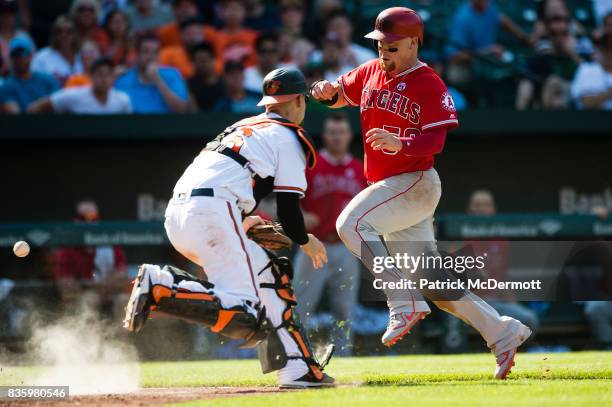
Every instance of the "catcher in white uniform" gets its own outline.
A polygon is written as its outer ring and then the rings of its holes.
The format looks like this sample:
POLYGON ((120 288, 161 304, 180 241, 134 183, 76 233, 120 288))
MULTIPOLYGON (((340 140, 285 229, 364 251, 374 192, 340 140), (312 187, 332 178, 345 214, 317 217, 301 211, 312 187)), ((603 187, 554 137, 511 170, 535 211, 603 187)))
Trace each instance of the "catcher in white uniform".
POLYGON ((206 325, 214 332, 246 341, 245 346, 257 346, 263 372, 279 371, 280 386, 287 388, 320 387, 333 385, 334 379, 322 372, 333 350, 331 346, 321 362, 316 359, 294 312, 296 301, 291 285, 292 267, 287 258, 278 258, 248 238, 245 231, 263 221, 258 217, 249 215, 261 199, 271 192, 276 192, 278 216, 286 234, 310 257, 317 268, 327 261, 325 248, 317 238, 306 233, 299 202, 306 188, 305 168, 315 166, 316 157, 312 141, 300 124, 304 118, 308 90, 302 73, 295 69, 276 69, 264 77, 263 90, 264 96, 259 104, 266 107, 266 113, 240 121, 226 129, 199 154, 177 182, 166 211, 165 228, 170 241, 177 250, 191 261, 203 267, 208 280, 201 280, 180 269, 145 264, 140 268, 126 311, 124 326, 131 331, 141 330, 151 310, 206 325))

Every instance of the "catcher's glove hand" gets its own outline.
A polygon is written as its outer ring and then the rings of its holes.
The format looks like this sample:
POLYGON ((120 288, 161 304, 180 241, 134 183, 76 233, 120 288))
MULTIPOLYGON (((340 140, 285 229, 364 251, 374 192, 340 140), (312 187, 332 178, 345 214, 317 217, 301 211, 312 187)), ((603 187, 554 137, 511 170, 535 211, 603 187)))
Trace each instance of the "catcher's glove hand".
POLYGON ((291 239, 285 235, 281 225, 276 222, 265 221, 265 223, 256 225, 249 228, 247 232, 247 236, 265 249, 275 251, 291 247, 293 243, 291 239))

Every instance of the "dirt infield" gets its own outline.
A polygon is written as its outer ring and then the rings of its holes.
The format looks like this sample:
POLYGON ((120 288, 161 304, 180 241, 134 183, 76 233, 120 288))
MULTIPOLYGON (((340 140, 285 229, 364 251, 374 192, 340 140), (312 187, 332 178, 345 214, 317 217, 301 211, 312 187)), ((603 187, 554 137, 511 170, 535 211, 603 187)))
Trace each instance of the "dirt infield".
POLYGON ((13 406, 66 406, 70 405, 89 406, 142 406, 184 402, 189 401, 211 399, 223 397, 237 397, 258 394, 264 394, 284 392, 289 390, 282 390, 276 387, 180 387, 176 388, 144 388, 136 392, 119 394, 85 395, 71 396, 69 400, 55 401, 39 401, 27 400, 11 402, 2 405, 13 406))

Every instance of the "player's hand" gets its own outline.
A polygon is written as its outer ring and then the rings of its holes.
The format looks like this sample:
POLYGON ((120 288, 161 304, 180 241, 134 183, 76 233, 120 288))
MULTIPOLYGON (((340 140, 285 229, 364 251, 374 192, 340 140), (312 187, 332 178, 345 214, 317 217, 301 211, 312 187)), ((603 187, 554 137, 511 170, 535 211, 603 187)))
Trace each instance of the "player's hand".
POLYGON ((332 83, 325 80, 323 80, 318 82, 312 87, 311 92, 311 96, 316 100, 329 100, 333 98, 340 89, 340 85, 336 82, 332 83))
POLYGON ((366 138, 365 142, 371 146, 374 151, 383 150, 383 149, 388 151, 397 152, 402 149, 402 143, 400 139, 394 134, 387 131, 383 129, 377 128, 373 128, 368 131, 365 136, 366 138))
POLYGON ((253 215, 255 216, 249 216, 245 217, 242 223, 242 226, 245 233, 252 227, 259 224, 263 224, 266 222, 259 216, 253 215))
POLYGON ((311 258, 314 268, 317 269, 323 266, 328 261, 325 247, 321 241, 312 234, 308 234, 309 240, 306 244, 302 245, 301 247, 305 254, 311 258))

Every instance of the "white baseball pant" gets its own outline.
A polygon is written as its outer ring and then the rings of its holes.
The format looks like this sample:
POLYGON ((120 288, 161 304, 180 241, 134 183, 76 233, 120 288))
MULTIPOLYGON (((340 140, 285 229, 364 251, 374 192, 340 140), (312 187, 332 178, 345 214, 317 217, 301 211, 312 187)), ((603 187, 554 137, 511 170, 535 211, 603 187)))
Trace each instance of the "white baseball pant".
MULTIPOLYGON (((208 197, 194 197, 181 200, 174 199, 170 202, 166 215, 165 226, 168 237, 174 248, 190 260, 204 268, 209 282, 214 284, 214 294, 220 299, 223 306, 228 308, 237 305, 245 305, 246 301, 265 307, 267 316, 274 326, 279 326, 283 321, 282 313, 286 310, 286 303, 271 289, 259 289, 259 283, 275 283, 274 278, 269 268, 261 272, 269 262, 269 258, 263 249, 247 237, 242 227, 240 211, 235 203, 218 198, 208 197)), ((308 372, 308 368, 303 360, 292 358, 278 374, 281 379, 295 380, 308 372)), ((285 328, 280 328, 278 333, 288 356, 301 356, 297 345, 285 328)), ((185 288, 193 292, 208 292, 206 288, 195 282, 181 282, 178 288, 185 288), (180 285, 189 284, 188 288, 180 285)))
MULTIPOLYGON (((373 184, 362 191, 350 202, 337 219, 337 230, 342 240, 355 255, 362 258, 362 247, 374 256, 386 256, 390 255, 380 242, 381 237, 387 242, 415 242, 415 245, 403 245, 411 256, 419 256, 425 249, 434 250, 436 246, 433 225, 433 216, 441 195, 441 182, 434 168, 427 170, 393 176, 373 184)), ((520 323, 512 318, 500 316, 498 312, 473 293, 469 293, 457 301, 433 301, 438 307, 456 316, 475 328, 485 340, 489 348, 494 349, 498 345, 506 349, 509 336, 520 323)), ((386 290, 390 312, 429 312, 430 308, 419 290, 386 290)), ((401 276, 402 272, 396 269, 395 273, 401 276)), ((368 267, 372 266, 367 262, 363 262, 368 267)), ((505 350, 495 349, 500 352, 505 350)))

